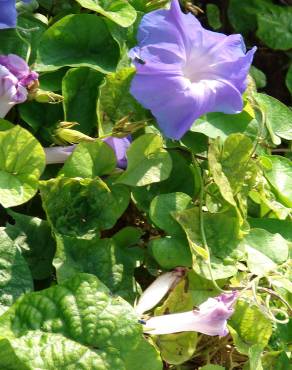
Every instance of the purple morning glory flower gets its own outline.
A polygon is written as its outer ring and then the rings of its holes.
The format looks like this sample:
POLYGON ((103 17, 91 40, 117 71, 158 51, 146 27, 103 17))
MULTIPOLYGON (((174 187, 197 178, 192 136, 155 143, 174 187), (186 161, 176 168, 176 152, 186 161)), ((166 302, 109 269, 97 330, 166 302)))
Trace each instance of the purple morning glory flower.
MULTIPOLYGON (((16 1, 14 0, 0 0, 0 29, 15 28, 16 26, 17 20, 16 1)), ((24 3, 28 3, 32 0, 23 0, 24 3)))
POLYGON ((237 299, 237 292, 227 294, 223 294, 214 298, 210 298, 199 306, 197 310, 185 312, 152 317, 146 321, 143 328, 146 333, 155 335, 168 334, 187 331, 194 331, 213 336, 219 335, 220 336, 224 336, 228 334, 227 321, 234 311, 232 307, 237 299))
MULTIPOLYGON (((117 166, 120 168, 127 168, 127 164, 126 149, 130 146, 131 142, 131 138, 129 137, 121 138, 109 137, 102 140, 105 142, 113 149, 116 156, 117 162, 117 166)), ((76 146, 77 145, 66 146, 68 147, 61 146, 46 148, 44 149, 46 156, 46 163, 49 164, 60 163, 64 163, 68 157, 72 154, 76 146)))
POLYGON ((27 89, 38 79, 38 74, 30 69, 26 62, 18 56, 13 54, 7 55, 0 55, 0 118, 3 118, 14 105, 24 102, 27 98, 28 93, 27 89))
POLYGON ((239 113, 243 107, 242 94, 247 86, 247 76, 256 48, 247 52, 241 35, 226 35, 205 30, 194 16, 182 13, 178 0, 172 0, 170 10, 159 10, 146 14, 143 18, 139 27, 138 36, 138 46, 130 50, 129 54, 136 66, 136 75, 132 81, 131 90, 132 95, 145 107, 151 111, 165 135, 170 138, 179 139, 186 133, 197 118, 208 112, 221 112, 230 114, 239 113))

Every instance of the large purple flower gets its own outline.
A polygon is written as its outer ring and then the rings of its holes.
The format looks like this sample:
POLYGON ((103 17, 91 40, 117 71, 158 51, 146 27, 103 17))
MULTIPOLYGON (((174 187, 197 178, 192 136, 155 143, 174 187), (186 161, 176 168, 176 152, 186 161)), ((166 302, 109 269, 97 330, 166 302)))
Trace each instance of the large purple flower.
POLYGON ((27 98, 28 93, 27 89, 32 83, 38 79, 38 74, 32 71, 24 60, 18 56, 13 54, 7 55, 0 55, 0 118, 3 118, 14 105, 20 103, 24 102, 27 98))
POLYGON ((138 46, 132 49, 129 54, 136 66, 136 73, 131 86, 131 93, 142 105, 151 110, 163 132, 168 138, 179 139, 186 133, 197 118, 208 112, 239 113, 243 107, 242 94, 245 90, 247 85, 247 76, 256 48, 247 52, 241 35, 226 35, 205 30, 194 16, 182 13, 178 0, 172 0, 170 10, 160 10, 149 13, 144 16, 139 27, 138 36, 138 46))
MULTIPOLYGON (((14 0, 0 0, 0 29, 15 28, 16 26, 17 20, 16 1, 14 0)), ((28 3, 32 0, 23 0, 23 2, 28 3)))

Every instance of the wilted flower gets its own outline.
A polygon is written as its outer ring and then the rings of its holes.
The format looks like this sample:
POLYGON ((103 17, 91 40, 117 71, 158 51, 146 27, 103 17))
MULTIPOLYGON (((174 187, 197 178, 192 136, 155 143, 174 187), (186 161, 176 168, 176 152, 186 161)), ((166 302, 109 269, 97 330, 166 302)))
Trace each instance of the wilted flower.
MULTIPOLYGON (((131 142, 129 137, 127 138, 114 138, 110 137, 102 140, 107 143, 114 151, 117 159, 117 164, 119 168, 125 168, 127 165, 126 151, 129 146, 131 142)), ((46 163, 49 164, 60 163, 64 163, 66 160, 72 153, 77 145, 72 145, 70 146, 60 146, 45 148, 44 149, 46 156, 46 163)), ((92 137, 91 139, 93 142, 94 140, 92 137)))
MULTIPOLYGON (((13 28, 17 27, 16 26, 17 18, 16 4, 16 0, 0 0, 0 29, 13 28)), ((32 0, 23 0, 24 3, 28 3, 32 0)))
POLYGON ((139 45, 131 50, 129 54, 136 66, 136 73, 131 86, 131 93, 142 105, 151 110, 163 132, 169 138, 178 139, 182 137, 198 117, 208 112, 238 113, 243 109, 242 93, 246 90, 247 76, 256 48, 247 52, 241 35, 226 35, 205 30, 194 16, 182 13, 178 0, 172 0, 170 10, 159 10, 146 14, 143 18, 139 27, 138 36, 139 45))
POLYGON ((186 270, 185 268, 178 268, 173 271, 162 274, 144 291, 135 307, 135 311, 140 315, 157 305, 166 294, 171 289, 180 281, 185 274, 186 270))
POLYGON ((227 319, 232 315, 233 311, 232 307, 237 297, 237 293, 234 292, 229 294, 223 294, 214 298, 210 298, 199 306, 197 310, 187 312, 158 316, 153 317, 146 321, 144 327, 144 331, 150 334, 156 335, 190 331, 194 331, 213 336, 219 335, 220 336, 228 335, 227 323, 227 319))
MULTIPOLYGON (((14 105, 26 101, 28 93, 28 89, 38 78, 38 74, 35 72, 30 70, 28 65, 23 59, 18 56, 13 54, 6 55, 0 55, 0 118, 3 118, 14 105)), ((0 4, 2 3, 0 0, 0 4)))

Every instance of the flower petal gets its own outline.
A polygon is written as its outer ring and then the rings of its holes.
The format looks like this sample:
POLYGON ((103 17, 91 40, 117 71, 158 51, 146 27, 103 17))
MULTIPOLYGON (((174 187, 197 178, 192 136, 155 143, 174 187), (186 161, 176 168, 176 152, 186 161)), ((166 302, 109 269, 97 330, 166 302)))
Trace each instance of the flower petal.
POLYGON ((0 1, 0 29, 15 28, 16 26, 16 22, 17 14, 15 5, 15 1, 7 0, 4 0, 0 1))
POLYGON ((6 67, 19 81, 23 86, 27 86, 38 78, 38 74, 35 72, 30 70, 30 69, 27 63, 20 57, 14 54, 11 54, 7 55, 0 55, 0 65, 2 65, 6 67))
POLYGON ((237 113, 241 111, 243 106, 241 94, 237 89, 226 80, 203 80, 197 83, 191 84, 189 80, 180 76, 172 76, 164 75, 159 78, 154 75, 136 75, 132 81, 131 92, 142 105, 151 110, 152 114, 156 117, 158 123, 166 136, 173 139, 180 139, 190 128, 196 119, 208 112, 214 112, 218 111, 226 113, 237 113))
POLYGON ((114 151, 116 156, 118 168, 126 168, 127 166, 127 159, 126 152, 131 143, 131 138, 129 137, 119 138, 113 137, 109 137, 103 140, 103 141, 109 145, 114 151))
POLYGON ((246 90, 247 84, 247 77, 253 58, 255 52, 256 52, 257 48, 255 47, 250 50, 244 55, 233 61, 227 61, 219 62, 213 66, 213 70, 215 75, 221 78, 227 79, 229 81, 242 93, 246 90))
POLYGON ((72 153, 76 146, 74 145, 70 145, 72 146, 61 146, 45 148, 44 149, 46 157, 46 164, 64 163, 66 160, 72 153))
POLYGON ((226 335, 226 319, 220 320, 210 320, 199 313, 195 311, 189 311, 189 312, 173 314, 158 316, 153 317, 148 320, 143 328, 145 332, 154 335, 170 334, 175 333, 189 331, 194 331, 202 333, 207 335, 214 336, 218 335, 222 336, 226 335))

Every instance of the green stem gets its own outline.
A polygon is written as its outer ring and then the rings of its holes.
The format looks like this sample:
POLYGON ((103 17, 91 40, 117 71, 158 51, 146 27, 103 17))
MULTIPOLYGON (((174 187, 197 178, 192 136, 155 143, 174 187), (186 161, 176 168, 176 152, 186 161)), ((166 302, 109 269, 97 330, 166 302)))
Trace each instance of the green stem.
MULTIPOLYGON (((201 178, 200 176, 201 182, 200 186, 199 207, 199 214, 200 230, 202 241, 203 248, 204 248, 207 253, 208 256, 207 263, 208 268, 211 279, 214 286, 219 292, 226 293, 226 291, 219 287, 213 275, 210 256, 210 252, 207 241, 204 225, 203 205, 204 197, 204 181, 202 173, 202 169, 201 172, 201 178)), ((198 164, 194 155, 192 153, 192 157, 194 165, 198 165, 198 164)))
POLYGON ((112 133, 108 133, 110 134, 103 135, 98 137, 97 139, 99 139, 103 140, 104 139, 112 136, 112 133))
MULTIPOLYGON (((27 51, 25 60, 28 65, 31 54, 31 46, 30 42, 23 37, 20 33, 19 30, 23 30, 22 28, 18 27, 16 28, 16 32, 18 36, 27 46, 27 51)), ((25 31, 27 31, 26 29, 25 31)))

